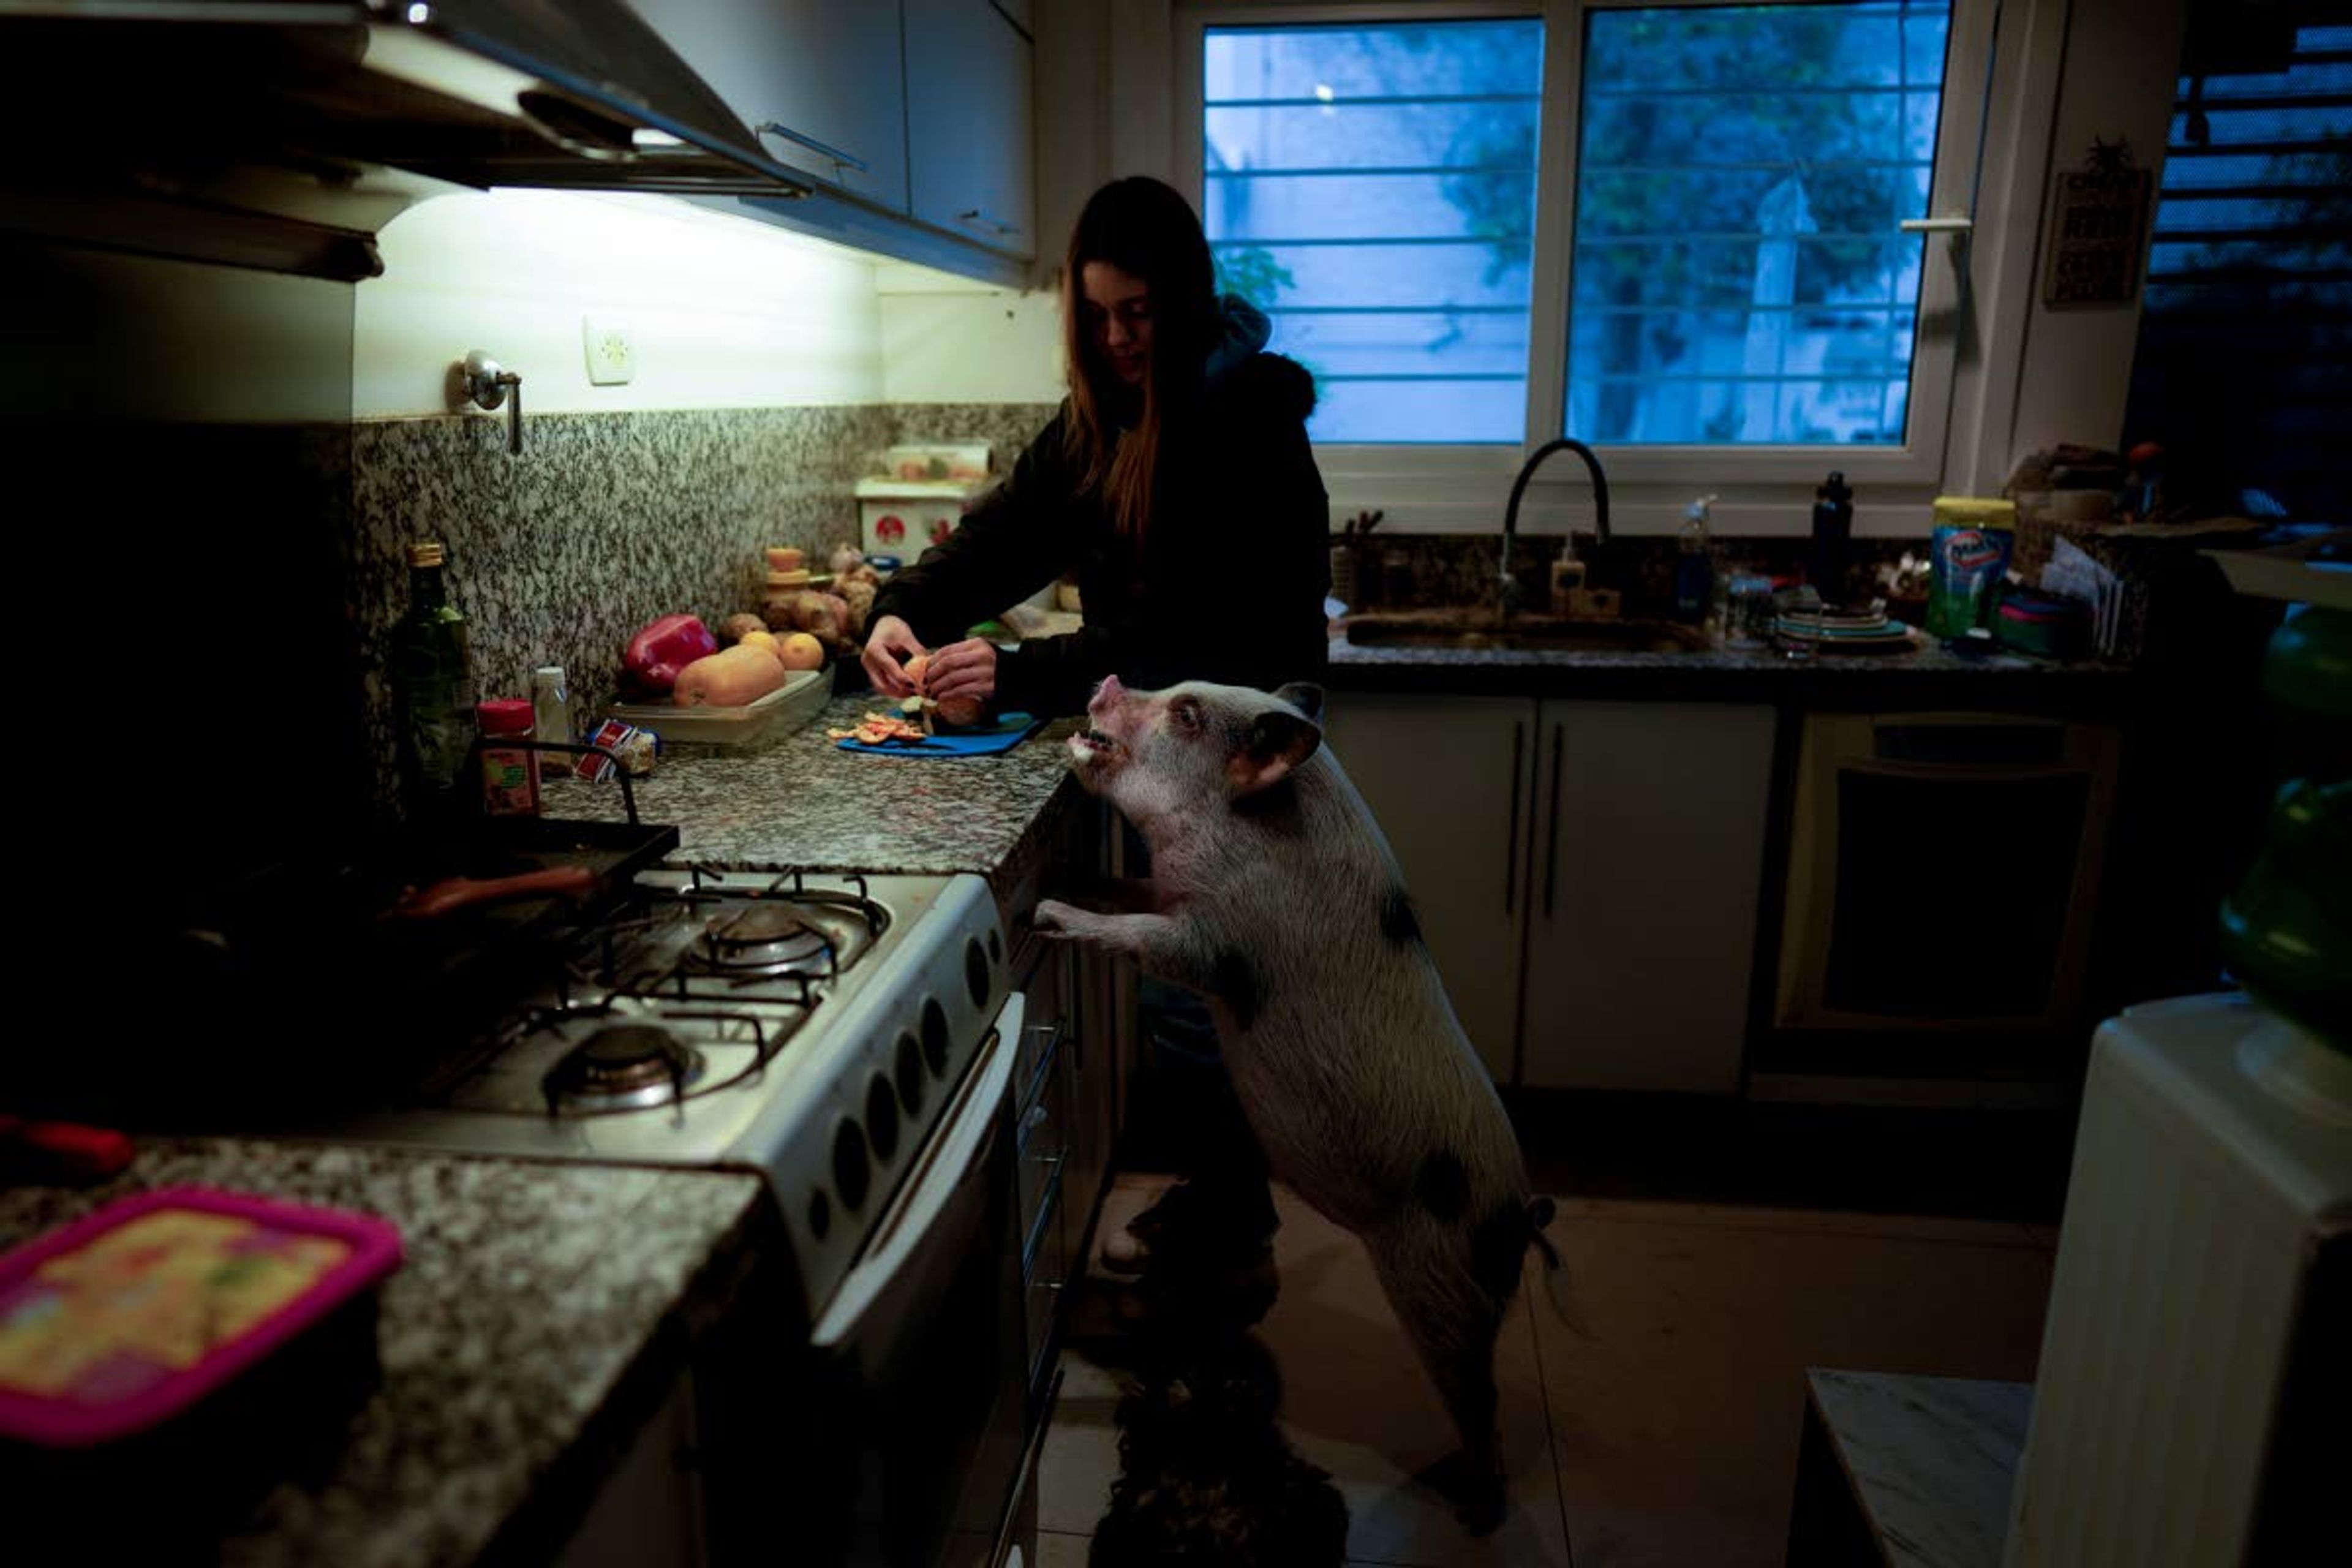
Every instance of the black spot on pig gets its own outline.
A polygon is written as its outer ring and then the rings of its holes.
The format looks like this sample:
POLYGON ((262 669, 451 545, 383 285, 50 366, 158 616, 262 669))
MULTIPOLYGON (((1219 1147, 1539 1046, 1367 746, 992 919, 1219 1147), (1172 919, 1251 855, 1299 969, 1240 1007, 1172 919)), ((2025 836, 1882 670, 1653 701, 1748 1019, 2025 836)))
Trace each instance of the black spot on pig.
POLYGON ((1422 931, 1409 896, 1401 885, 1391 885, 1382 901, 1380 919, 1381 933, 1389 941, 1401 946, 1410 946, 1422 941, 1422 931))
POLYGON ((1498 1303, 1507 1299, 1518 1285, 1525 1253, 1532 1237, 1528 1214, 1522 1202, 1511 1201, 1495 1206, 1479 1221, 1471 1237, 1471 1261, 1474 1277, 1493 1300, 1498 1303))
POLYGON ((1460 1218, 1468 1207, 1470 1194, 1468 1172, 1463 1161, 1450 1151, 1439 1149, 1423 1158, 1415 1174, 1413 1197, 1436 1219, 1449 1224, 1460 1218))
POLYGON ((1239 1027, 1246 1031, 1252 1027, 1263 1000, 1259 978, 1255 968, 1245 955, 1234 951, 1228 951, 1216 957, 1213 971, 1213 994, 1230 1008, 1239 1027))

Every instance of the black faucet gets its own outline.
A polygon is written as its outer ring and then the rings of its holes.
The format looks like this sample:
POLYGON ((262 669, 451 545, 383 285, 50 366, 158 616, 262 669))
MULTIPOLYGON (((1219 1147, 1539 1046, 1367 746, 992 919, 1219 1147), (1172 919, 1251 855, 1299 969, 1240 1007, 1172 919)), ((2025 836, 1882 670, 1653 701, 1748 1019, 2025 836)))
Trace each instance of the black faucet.
POLYGON ((1528 458, 1515 479, 1507 502, 1502 539, 1498 577, 1501 612, 1507 620, 1515 608, 1519 591, 1511 568, 1518 510, 1524 491, 1539 466, 1553 454, 1564 449, 1574 451, 1583 461, 1589 470, 1596 516, 1595 566, 1610 545, 1609 497, 1606 479, 1598 458, 1587 445, 1573 438, 1560 437, 1546 442, 1528 458))

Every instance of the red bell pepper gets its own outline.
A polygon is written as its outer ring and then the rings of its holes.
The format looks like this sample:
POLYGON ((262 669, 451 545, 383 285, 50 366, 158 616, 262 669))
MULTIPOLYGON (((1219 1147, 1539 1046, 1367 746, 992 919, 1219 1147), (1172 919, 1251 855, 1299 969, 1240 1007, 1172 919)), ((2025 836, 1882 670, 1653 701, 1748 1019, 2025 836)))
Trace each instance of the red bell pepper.
POLYGON ((673 689, 678 675, 688 664, 718 651, 717 638, 696 616, 676 613, 656 619, 635 634, 625 647, 624 664, 627 675, 647 690, 667 693, 673 689))

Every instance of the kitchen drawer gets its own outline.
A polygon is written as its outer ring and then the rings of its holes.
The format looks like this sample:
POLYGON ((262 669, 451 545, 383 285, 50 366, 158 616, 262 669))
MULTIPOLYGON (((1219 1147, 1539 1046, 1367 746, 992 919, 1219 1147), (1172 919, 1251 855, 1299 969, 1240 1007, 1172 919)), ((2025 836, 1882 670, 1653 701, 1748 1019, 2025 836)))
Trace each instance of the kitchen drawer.
POLYGON ((1059 1166, 1053 1171, 1044 1192, 1044 1210, 1036 1216, 1038 1223, 1028 1237, 1033 1244, 1024 1275, 1024 1305, 1029 1381, 1033 1390, 1039 1385, 1042 1368, 1054 1342, 1061 1306, 1069 1275, 1069 1255, 1064 1244, 1062 1219, 1066 1190, 1059 1166))
POLYGON ((1069 1114, 1063 1054, 1053 1048, 1043 1067, 1037 1095, 1021 1110, 1017 1126, 1017 1195, 1024 1244, 1024 1257, 1034 1244, 1034 1232, 1069 1155, 1069 1114))

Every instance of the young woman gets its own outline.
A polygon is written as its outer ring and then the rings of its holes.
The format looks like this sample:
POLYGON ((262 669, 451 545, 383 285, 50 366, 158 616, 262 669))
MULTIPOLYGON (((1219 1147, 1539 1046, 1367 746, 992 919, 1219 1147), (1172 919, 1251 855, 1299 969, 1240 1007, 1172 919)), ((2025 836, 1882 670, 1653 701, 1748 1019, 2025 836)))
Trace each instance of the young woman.
POLYGON ((997 488, 976 503, 955 532, 884 585, 875 604, 863 663, 877 689, 901 698, 915 689, 901 663, 929 649, 923 693, 1045 715, 1077 712, 1106 675, 1148 690, 1190 678, 1272 689, 1286 680, 1318 678, 1326 665, 1328 508, 1304 426, 1316 397, 1311 376, 1292 360, 1265 352, 1267 319, 1238 296, 1217 296, 1208 242, 1189 203, 1168 184, 1139 175, 1106 184, 1088 200, 1071 235, 1062 284, 1068 398, 997 488), (966 631, 1073 571, 1077 577, 1085 625, 1071 636, 1031 640, 1003 652, 966 631))
MULTIPOLYGON (((1139 175, 1096 191, 1074 226, 1062 280, 1067 396, 1055 416, 951 535, 884 585, 875 603, 863 663, 877 690, 901 698, 915 689, 901 662, 929 650, 923 694, 1048 715, 1079 712, 1106 675, 1147 690, 1193 679, 1264 688, 1322 677, 1328 659, 1328 504, 1304 427, 1316 398, 1311 376, 1292 360, 1265 353, 1267 319, 1238 296, 1217 296, 1211 252, 1193 209, 1171 186, 1139 175), (965 631, 1075 571, 1085 620, 1079 632, 1000 649, 965 631)), ((1145 978, 1139 1002, 1155 1112, 1128 1132, 1130 1153, 1191 1173, 1191 1182, 1129 1226, 1105 1220, 1104 1259, 1131 1271, 1164 1243, 1194 1260, 1244 1273, 1265 1266, 1276 1223, 1265 1163, 1226 1078, 1207 1007, 1187 992, 1145 978)))

